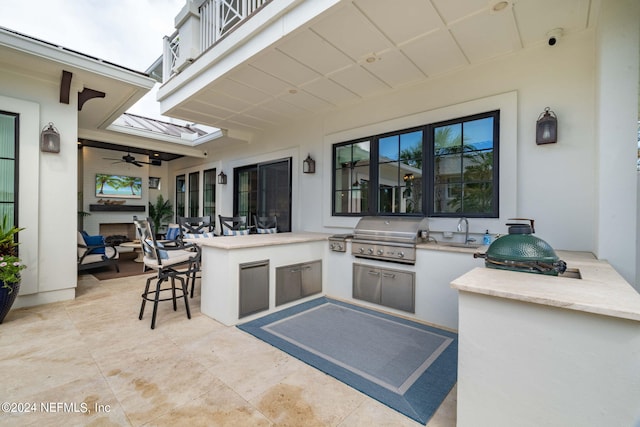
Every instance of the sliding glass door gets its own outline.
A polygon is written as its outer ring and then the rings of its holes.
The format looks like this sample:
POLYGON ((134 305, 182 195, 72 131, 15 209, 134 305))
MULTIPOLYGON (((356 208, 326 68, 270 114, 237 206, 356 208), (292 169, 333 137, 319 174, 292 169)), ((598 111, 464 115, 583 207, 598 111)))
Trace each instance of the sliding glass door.
POLYGON ((277 216, 278 226, 280 232, 291 231, 291 158, 284 159, 247 166, 235 169, 234 178, 235 193, 234 198, 234 215, 247 217, 249 223, 253 224, 253 215, 262 216, 277 216))

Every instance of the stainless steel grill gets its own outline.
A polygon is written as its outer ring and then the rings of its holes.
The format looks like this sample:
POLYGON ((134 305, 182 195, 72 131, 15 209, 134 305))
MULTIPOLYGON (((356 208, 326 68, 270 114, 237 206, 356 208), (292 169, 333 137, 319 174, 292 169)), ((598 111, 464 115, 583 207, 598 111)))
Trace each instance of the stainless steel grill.
POLYGON ((416 258, 416 247, 421 231, 428 231, 428 219, 415 217, 382 217, 372 216, 362 218, 355 227, 352 243, 352 253, 356 257, 398 262, 409 264, 415 264, 416 258))

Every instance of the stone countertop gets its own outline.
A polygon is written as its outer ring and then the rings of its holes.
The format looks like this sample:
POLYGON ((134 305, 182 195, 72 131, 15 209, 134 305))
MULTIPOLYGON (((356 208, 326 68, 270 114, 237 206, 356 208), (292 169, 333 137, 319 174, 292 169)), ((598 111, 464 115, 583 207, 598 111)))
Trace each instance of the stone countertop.
POLYGON ((614 270, 608 262, 596 259, 590 252, 556 251, 558 257, 567 263, 567 269, 578 269, 582 278, 559 277, 487 268, 476 268, 455 279, 450 285, 457 290, 561 308, 632 320, 640 321, 640 294, 614 270))
POLYGON ((440 251, 454 252, 470 254, 472 255, 477 252, 482 253, 486 252, 488 245, 480 246, 476 248, 472 247, 468 247, 452 246, 451 244, 443 243, 438 243, 430 242, 428 243, 418 243, 416 246, 417 249, 422 249, 440 251))
POLYGON ((195 243, 203 247, 211 247, 228 250, 263 247, 277 245, 294 244, 327 240, 331 234, 306 232, 293 232, 295 233, 285 232, 287 233, 265 234, 254 234, 234 236, 219 236, 211 238, 199 239, 184 239, 188 242, 195 243))

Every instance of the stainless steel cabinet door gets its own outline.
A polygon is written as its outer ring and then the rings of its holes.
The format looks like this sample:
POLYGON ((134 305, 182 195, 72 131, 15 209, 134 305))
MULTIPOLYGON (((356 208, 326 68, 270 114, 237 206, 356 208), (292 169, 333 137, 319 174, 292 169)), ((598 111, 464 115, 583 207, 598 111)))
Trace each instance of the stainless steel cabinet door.
POLYGON ((276 306, 301 298, 301 273, 299 265, 288 265, 290 266, 276 267, 276 306))
POLYGON ((240 264, 239 281, 239 317, 243 317, 269 308, 269 260, 264 260, 250 263, 240 264))
POLYGON ((322 292, 322 264, 321 260, 305 263, 300 266, 301 270, 301 296, 303 297, 322 292))
POLYGON ((380 304, 381 292, 381 271, 382 270, 365 265, 359 264, 353 264, 353 290, 352 292, 353 298, 380 304))
POLYGON ((415 273, 411 272, 395 270, 387 270, 381 270, 381 296, 380 303, 385 306, 413 313, 415 312, 415 273))

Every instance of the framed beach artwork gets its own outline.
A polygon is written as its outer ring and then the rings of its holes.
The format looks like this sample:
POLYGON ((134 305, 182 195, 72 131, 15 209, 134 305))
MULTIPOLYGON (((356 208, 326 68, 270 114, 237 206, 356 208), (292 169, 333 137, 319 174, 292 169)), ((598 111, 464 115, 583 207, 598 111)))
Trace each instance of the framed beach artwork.
POLYGON ((138 199, 142 199, 142 178, 122 175, 100 174, 96 174, 96 197, 104 197, 121 198, 138 199))

